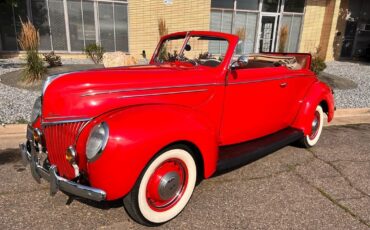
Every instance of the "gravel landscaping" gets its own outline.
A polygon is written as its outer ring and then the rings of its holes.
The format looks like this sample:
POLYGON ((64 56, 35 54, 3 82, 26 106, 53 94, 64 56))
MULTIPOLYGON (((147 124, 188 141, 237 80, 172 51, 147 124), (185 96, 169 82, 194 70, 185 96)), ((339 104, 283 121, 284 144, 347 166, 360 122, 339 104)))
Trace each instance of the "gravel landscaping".
POLYGON ((339 77, 347 79, 352 81, 357 84, 357 88, 349 89, 334 89, 335 95, 335 101, 337 108, 366 108, 370 107, 370 63, 364 63, 344 62, 335 61, 327 63, 327 67, 324 72, 335 75, 339 77))
MULTIPOLYGON (((40 91, 32 91, 9 86, 10 85, 2 84, 8 79, 0 81, 0 124, 21 123, 27 123, 30 118, 32 108, 35 100, 40 95, 40 91)), ((25 62, 24 60, 17 58, 12 58, 10 59, 0 59, 0 80, 4 74, 16 71, 21 70, 25 62)), ((64 65, 70 65, 93 64, 92 60, 86 59, 63 59, 62 61, 64 65)))
MULTIPOLYGON (((370 107, 370 64, 334 61, 327 63, 325 74, 332 76, 332 80, 342 84, 334 84, 335 100, 337 108, 365 108, 370 107), (348 88, 342 86, 343 84, 349 86, 348 88)), ((3 83, 0 82, 0 123, 24 123, 28 121, 33 104, 35 100, 40 93, 39 91, 32 91, 9 86, 9 84, 2 84, 8 82, 3 79, 3 83)), ((20 70, 24 64, 24 61, 18 58, 14 58, 10 59, 0 59, 0 76, 10 72, 20 70)), ((93 63, 88 59, 63 59, 63 64, 67 65, 76 64, 80 65, 93 63)))

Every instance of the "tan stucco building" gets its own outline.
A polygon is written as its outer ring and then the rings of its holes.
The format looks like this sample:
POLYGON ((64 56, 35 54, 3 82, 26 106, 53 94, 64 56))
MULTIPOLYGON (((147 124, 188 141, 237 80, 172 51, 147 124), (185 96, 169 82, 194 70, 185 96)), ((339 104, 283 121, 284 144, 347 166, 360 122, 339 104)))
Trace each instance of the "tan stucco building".
POLYGON ((233 33, 241 30, 246 34, 241 53, 270 52, 319 52, 319 55, 329 61, 335 59, 360 57, 370 55, 370 1, 363 0, 200 0, 84 0, 16 0, 17 4, 10 6, 2 6, 0 12, 0 54, 15 54, 19 49, 15 38, 19 30, 19 16, 24 18, 29 17, 40 31, 41 44, 40 49, 45 52, 52 50, 65 55, 80 55, 83 47, 90 43, 97 43, 102 45, 106 51, 123 51, 139 58, 144 49, 150 57, 159 39, 158 20, 163 19, 166 23, 169 33, 178 31, 191 30, 212 30, 233 33), (281 40, 281 32, 284 27, 288 32, 286 40, 281 40))

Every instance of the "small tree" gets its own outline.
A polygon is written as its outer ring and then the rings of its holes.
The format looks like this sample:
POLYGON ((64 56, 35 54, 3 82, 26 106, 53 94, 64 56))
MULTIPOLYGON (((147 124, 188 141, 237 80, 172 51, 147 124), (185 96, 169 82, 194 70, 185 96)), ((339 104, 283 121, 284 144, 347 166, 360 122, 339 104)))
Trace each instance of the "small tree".
POLYGON ((285 25, 281 27, 280 32, 279 45, 279 49, 278 49, 280 53, 286 52, 286 46, 288 38, 289 32, 288 26, 286 25, 285 25))
POLYGON ((96 64, 102 63, 101 62, 103 58, 104 51, 103 47, 94 43, 92 43, 88 45, 83 49, 83 51, 86 55, 88 57, 96 64))
POLYGON ((39 34, 32 23, 28 19, 25 23, 21 20, 21 31, 17 39, 20 47, 26 52, 26 63, 27 61, 26 67, 24 71, 24 75, 23 79, 29 82, 33 82, 36 81, 41 80, 46 72, 46 68, 43 64, 42 58, 40 57, 38 52, 39 44, 39 34))
POLYGON ((327 67, 325 61, 323 60, 325 59, 320 56, 321 47, 317 47, 315 52, 311 53, 312 57, 311 64, 311 70, 317 75, 319 74, 327 67))

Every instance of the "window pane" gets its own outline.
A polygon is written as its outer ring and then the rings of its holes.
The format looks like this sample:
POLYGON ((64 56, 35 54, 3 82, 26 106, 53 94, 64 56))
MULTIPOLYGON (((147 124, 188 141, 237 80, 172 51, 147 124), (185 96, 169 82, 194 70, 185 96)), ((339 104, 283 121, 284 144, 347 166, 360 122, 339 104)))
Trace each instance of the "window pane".
POLYGON ((256 13, 237 12, 234 25, 235 29, 235 33, 237 33, 237 31, 241 32, 245 32, 244 34, 244 38, 243 43, 238 46, 236 50, 237 54, 242 54, 253 53, 254 51, 255 38, 257 25, 257 13, 256 13))
POLYGON ((259 6, 259 0, 237 0, 237 4, 236 8, 238 9, 249 10, 258 10, 259 6))
POLYGON ((49 0, 49 10, 51 30, 53 47, 54 50, 67 50, 66 32, 65 27, 65 19, 63 1, 61 0, 49 0))
POLYGON ((267 12, 277 12, 278 10, 278 6, 279 0, 263 0, 262 11, 267 12))
POLYGON ((68 3, 68 12, 69 22, 70 38, 71 50, 74 51, 81 51, 84 47, 84 35, 83 31, 84 29, 82 23, 82 19, 81 2, 79 1, 72 1, 70 0, 66 3, 68 3))
MULTIPOLYGON (((222 13, 222 11, 214 10, 212 10, 211 13, 210 26, 210 30, 213 31, 221 31, 222 13)), ((220 53, 220 42, 218 41, 210 41, 209 44, 209 49, 210 53, 220 53)))
POLYGON ((127 5, 125 4, 119 4, 115 3, 114 5, 115 13, 115 23, 116 43, 116 50, 128 52, 128 28, 127 21, 127 5))
POLYGON ((84 33, 85 45, 93 44, 96 43, 96 33, 95 26, 94 7, 93 2, 86 1, 82 1, 83 3, 83 17, 84 29, 84 33))
POLYGON ((233 9, 234 7, 234 0, 212 0, 211 3, 211 7, 214 8, 226 8, 233 9))
MULTIPOLYGON (((221 32, 229 33, 233 32, 231 31, 232 23, 232 14, 234 14, 230 11, 224 11, 223 14, 223 20, 222 25, 221 32)), ((221 54, 222 54, 226 53, 227 49, 227 43, 221 42, 221 54)))
POLYGON ((285 0, 284 7, 284 11, 287 12, 294 12, 303 13, 304 9, 305 0, 285 0))
POLYGON ((50 33, 47 8, 46 0, 33 0, 35 1, 31 1, 32 15, 33 22, 35 26, 39 31, 40 41, 40 50, 51 50, 50 33))
POLYGON ((0 36, 1 46, 2 50, 7 50, 12 51, 17 50, 17 44, 14 25, 13 18, 13 13, 12 6, 6 2, 1 2, 0 5, 0 36))
POLYGON ((100 36, 101 44, 105 51, 115 51, 114 38, 114 29, 113 8, 113 4, 111 3, 99 2, 99 12, 100 32, 100 36))
MULTIPOLYGON (((226 11, 212 10, 211 13, 211 17, 210 28, 212 31, 216 31, 228 33, 231 33, 232 19, 232 11, 226 11)), ((227 43, 218 41, 209 41, 209 49, 210 53, 217 54, 224 54, 227 50, 227 43)))
POLYGON ((298 50, 298 43, 300 35, 300 31, 302 19, 302 16, 294 16, 292 22, 291 32, 289 38, 289 47, 288 51, 291 52, 297 52, 298 50))
POLYGON ((284 51, 287 52, 297 52, 298 50, 298 43, 300 36, 300 31, 302 20, 302 16, 301 16, 284 15, 282 19, 282 26, 286 26, 288 29, 288 33, 289 35, 287 40, 285 44, 285 48, 284 51))

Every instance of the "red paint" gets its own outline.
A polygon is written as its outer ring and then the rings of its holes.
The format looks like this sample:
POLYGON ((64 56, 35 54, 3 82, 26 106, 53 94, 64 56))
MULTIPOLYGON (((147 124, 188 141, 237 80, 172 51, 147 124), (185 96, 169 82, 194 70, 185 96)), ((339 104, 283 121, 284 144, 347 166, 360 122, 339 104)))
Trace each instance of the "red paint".
MULTIPOLYGON (((42 122, 69 120, 84 118, 93 119, 81 130, 76 142, 79 170, 87 173, 91 186, 107 191, 107 200, 120 198, 129 192, 147 164, 161 149, 175 142, 190 142, 199 150, 204 166, 204 177, 208 178, 215 172, 219 146, 238 143, 267 135, 289 126, 301 129, 306 135, 311 132, 311 124, 316 106, 325 101, 328 106, 328 122, 333 118, 334 104, 330 88, 318 81, 317 77, 309 69, 311 58, 309 54, 292 54, 307 60, 302 70, 291 70, 284 67, 276 67, 230 70, 229 66, 238 38, 234 35, 215 32, 193 31, 187 35, 205 35, 225 38, 230 43, 222 64, 216 67, 198 66, 182 62, 154 64, 154 56, 149 65, 84 71, 67 74, 54 80, 47 88, 43 97, 42 122), (109 138, 106 148, 97 160, 90 163, 86 161, 85 150, 87 138, 92 127, 103 121, 109 125, 109 138)), ((186 35, 186 31, 163 37, 160 42, 171 36, 186 35)), ((67 172, 60 172, 69 178, 67 172)))

